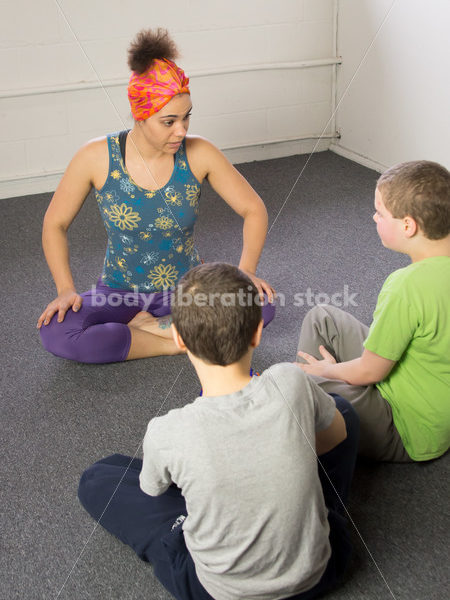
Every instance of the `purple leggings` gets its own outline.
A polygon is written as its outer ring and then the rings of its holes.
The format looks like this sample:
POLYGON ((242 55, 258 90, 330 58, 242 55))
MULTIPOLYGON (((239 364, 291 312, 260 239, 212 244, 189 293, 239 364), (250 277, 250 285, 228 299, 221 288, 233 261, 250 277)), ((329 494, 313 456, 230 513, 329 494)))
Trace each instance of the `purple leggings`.
MULTIPOLYGON (((82 294, 83 303, 78 313, 70 309, 60 324, 55 314, 49 324, 41 327, 40 332, 42 343, 45 349, 57 356, 85 363, 107 363, 125 361, 128 355, 131 342, 131 333, 127 324, 139 311, 146 311, 156 317, 161 317, 171 313, 170 304, 172 292, 168 291, 153 293, 135 292, 108 287, 99 281, 91 290, 82 294)), ((275 305, 267 304, 262 307, 264 327, 273 319, 275 312, 275 305)))

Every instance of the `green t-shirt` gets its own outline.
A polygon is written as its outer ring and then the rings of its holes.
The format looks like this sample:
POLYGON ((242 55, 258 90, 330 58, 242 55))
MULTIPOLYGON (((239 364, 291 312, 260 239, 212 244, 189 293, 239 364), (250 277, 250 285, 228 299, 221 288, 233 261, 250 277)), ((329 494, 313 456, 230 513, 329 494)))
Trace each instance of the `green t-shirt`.
POLYGON ((397 362, 387 377, 376 386, 392 407, 394 423, 411 458, 418 461, 435 458, 445 453, 450 444, 450 257, 441 256, 428 258, 396 271, 387 278, 381 290, 368 336, 364 344, 365 348, 378 355, 397 362))

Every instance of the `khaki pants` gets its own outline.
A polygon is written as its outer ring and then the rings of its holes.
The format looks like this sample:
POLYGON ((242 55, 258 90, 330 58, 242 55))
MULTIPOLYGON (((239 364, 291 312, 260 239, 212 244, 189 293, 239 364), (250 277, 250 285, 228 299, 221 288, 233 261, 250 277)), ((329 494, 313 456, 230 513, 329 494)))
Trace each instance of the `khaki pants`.
MULTIPOLYGON (((359 454, 377 460, 397 462, 412 462, 404 447, 399 434, 394 424, 390 405, 381 395, 375 385, 361 386, 351 385, 342 381, 326 379, 318 376, 310 376, 328 393, 335 393, 350 401, 360 418, 360 433, 359 454)), ((344 362, 360 357, 363 351, 363 343, 368 334, 369 328, 347 313, 330 305, 319 305, 311 309, 307 314, 302 324, 298 348, 320 359, 322 358, 318 350, 319 345, 323 345, 336 358, 337 362, 344 362)), ((306 362, 298 356, 297 362, 306 362)))

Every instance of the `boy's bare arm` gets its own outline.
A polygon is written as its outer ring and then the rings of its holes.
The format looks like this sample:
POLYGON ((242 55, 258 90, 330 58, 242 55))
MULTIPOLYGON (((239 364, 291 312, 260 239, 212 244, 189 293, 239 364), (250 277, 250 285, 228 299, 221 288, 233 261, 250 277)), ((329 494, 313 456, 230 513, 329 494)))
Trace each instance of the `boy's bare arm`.
POLYGON ((337 409, 334 418, 330 426, 323 430, 316 433, 316 451, 319 456, 331 450, 341 442, 346 439, 347 435, 346 427, 344 419, 341 413, 337 409))
POLYGON ((319 350, 324 360, 318 360, 314 357, 299 350, 298 355, 308 362, 305 364, 295 363, 307 373, 323 377, 329 379, 335 379, 344 381, 352 385, 368 385, 376 383, 383 380, 389 373, 395 365, 395 361, 384 358, 364 348, 362 356, 353 360, 340 363, 337 363, 333 356, 323 346, 319 346, 319 350))

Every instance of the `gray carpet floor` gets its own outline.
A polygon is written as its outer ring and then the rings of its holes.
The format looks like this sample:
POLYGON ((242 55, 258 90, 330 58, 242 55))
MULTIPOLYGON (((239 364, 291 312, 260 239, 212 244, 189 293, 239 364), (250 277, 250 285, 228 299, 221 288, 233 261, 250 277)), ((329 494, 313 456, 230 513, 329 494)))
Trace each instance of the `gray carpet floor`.
MULTIPOLYGON (((3 334, 1 422, 1 570, 0 597, 7 599, 48 599, 169 600, 169 596, 153 576, 152 568, 135 557, 132 551, 94 524, 78 503, 76 493, 79 476, 89 464, 113 452, 133 455, 138 449, 147 424, 165 399, 164 412, 195 399, 199 385, 186 356, 166 357, 99 366, 78 364, 54 357, 43 350, 34 324, 45 305, 55 292, 40 247, 41 222, 51 194, 44 194, 0 201, 3 235, 1 250, 2 280, 2 330, 3 334)), ((320 301, 346 289, 351 302, 347 309, 368 325, 381 284, 391 271, 407 264, 409 259, 381 247, 372 218, 376 173, 327 151, 314 155, 284 206, 286 199, 308 157, 298 156, 241 165, 239 169, 265 200, 272 226, 260 264, 260 275, 268 279, 285 299, 255 354, 254 367, 261 371, 275 362, 294 360, 300 322, 318 293, 320 301), (294 305, 294 294, 304 294, 305 306, 294 305)), ((436 600, 450 597, 448 558, 449 499, 449 455, 428 464, 399 465, 358 463, 350 503, 355 550, 349 574, 340 588, 326 596, 333 600, 436 600)), ((204 188, 196 236, 201 255, 206 260, 238 261, 241 235, 240 220, 208 187, 204 188)), ((105 236, 94 198, 89 197, 70 232, 73 273, 80 292, 94 283, 101 269, 105 243, 105 236)))

